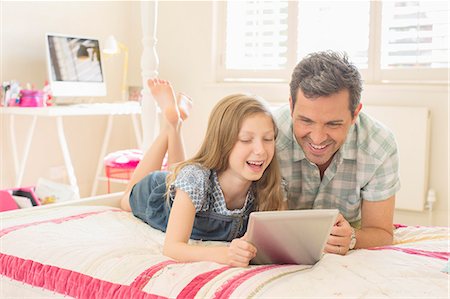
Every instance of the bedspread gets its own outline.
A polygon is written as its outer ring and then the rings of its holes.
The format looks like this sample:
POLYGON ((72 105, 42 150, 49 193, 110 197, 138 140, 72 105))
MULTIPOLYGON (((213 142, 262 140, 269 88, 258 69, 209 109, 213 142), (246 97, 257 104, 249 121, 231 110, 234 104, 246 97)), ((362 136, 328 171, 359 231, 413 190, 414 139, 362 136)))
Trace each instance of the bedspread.
MULTIPOLYGON (((0 298, 21 298, 28 297, 53 298, 64 297, 87 298, 256 298, 309 298, 313 297, 362 298, 397 298, 402 297, 449 298, 449 276, 443 269, 448 268, 449 248, 449 227, 422 227, 400 226, 395 230, 395 241, 393 246, 350 251, 346 256, 327 254, 314 266, 296 265, 269 265, 234 268, 211 262, 180 263, 162 255, 163 233, 148 226, 129 213, 115 208, 103 206, 74 206, 34 211, 25 211, 18 217, 14 215, 1 216, 0 242, 1 246, 0 261, 1 286, 0 298)), ((204 246, 215 246, 221 243, 192 241, 204 246)))

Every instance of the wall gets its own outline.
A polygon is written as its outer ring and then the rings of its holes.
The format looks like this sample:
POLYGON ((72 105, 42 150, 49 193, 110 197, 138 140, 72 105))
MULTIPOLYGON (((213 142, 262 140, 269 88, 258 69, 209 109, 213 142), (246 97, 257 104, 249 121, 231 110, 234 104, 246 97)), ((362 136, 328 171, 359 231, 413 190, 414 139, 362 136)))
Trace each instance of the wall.
MULTIPOLYGON (((287 103, 289 96, 288 84, 255 84, 215 83, 214 78, 214 50, 215 45, 214 34, 214 5, 210 2, 162 2, 159 4, 158 29, 157 35, 159 40, 157 47, 160 59, 160 77, 169 79, 178 91, 182 91, 192 96, 194 100, 194 108, 191 116, 184 125, 185 139, 188 154, 193 154, 197 149, 202 138, 199 132, 199 127, 204 132, 209 112, 216 102, 225 95, 237 92, 248 92, 261 95, 271 102, 287 103), (197 134, 188 134, 193 130, 197 134)), ((385 84, 381 85, 365 85, 362 103, 370 105, 421 106, 429 107, 431 112, 431 142, 429 178, 429 186, 437 192, 438 202, 434 205, 433 220, 432 225, 448 225, 449 178, 448 171, 449 108, 448 103, 448 86, 440 85, 404 85, 385 84)), ((429 225, 428 212, 397 211, 395 213, 395 222, 399 223, 429 225)), ((405 122, 414 121, 409 119, 398 119, 405 122)))
MULTIPOLYGON (((1 1, 1 64, 0 81, 16 80, 24 84, 28 82, 34 84, 38 88, 42 87, 47 77, 45 51, 45 33, 48 32, 98 37, 102 43, 108 35, 114 34, 117 40, 129 46, 129 65, 128 84, 133 85, 141 85, 140 73, 141 33, 139 2, 48 1, 50 2, 1 1)), ((66 135, 82 196, 89 196, 103 136, 106 126, 106 117, 96 116, 87 117, 65 117, 64 122, 66 135)), ((35 185, 38 176, 68 184, 63 161, 52 119, 43 119, 38 121, 28 165, 22 185, 35 185)), ((92 100, 98 102, 111 102, 120 100, 122 78, 123 54, 103 58, 107 85, 107 96, 93 99, 84 98, 79 100, 92 100)), ((1 117, 0 174, 0 188, 10 187, 14 185, 14 174, 9 142, 9 117, 1 117)), ((120 116, 114 125, 112 142, 110 146, 111 150, 134 147, 132 129, 127 118, 120 116)), ((29 118, 16 117, 18 143, 20 149, 30 124, 29 118)))

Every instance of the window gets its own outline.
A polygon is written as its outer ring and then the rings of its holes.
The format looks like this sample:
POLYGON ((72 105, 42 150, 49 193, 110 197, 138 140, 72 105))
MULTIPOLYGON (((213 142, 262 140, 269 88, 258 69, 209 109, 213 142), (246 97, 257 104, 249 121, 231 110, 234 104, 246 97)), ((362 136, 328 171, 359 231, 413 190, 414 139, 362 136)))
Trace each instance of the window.
POLYGON ((363 69, 368 67, 369 27, 370 2, 366 1, 349 1, 345 2, 339 1, 306 1, 298 6, 297 52, 298 61, 309 53, 327 49, 334 49, 345 50, 352 60, 358 67, 363 69), (348 13, 351 12, 351 17, 348 13))
POLYGON ((287 49, 287 33, 288 25, 286 21, 288 13, 287 8, 287 2, 278 2, 229 2, 227 6, 227 44, 226 61, 228 69, 262 69, 275 70, 285 68, 287 61, 286 57, 287 49))
POLYGON ((347 53, 352 61, 358 66, 366 82, 418 82, 444 82, 448 81, 449 59, 449 9, 446 1, 229 1, 218 3, 222 30, 219 36, 219 59, 218 75, 220 81, 288 81, 293 67, 308 53, 330 49, 347 53))

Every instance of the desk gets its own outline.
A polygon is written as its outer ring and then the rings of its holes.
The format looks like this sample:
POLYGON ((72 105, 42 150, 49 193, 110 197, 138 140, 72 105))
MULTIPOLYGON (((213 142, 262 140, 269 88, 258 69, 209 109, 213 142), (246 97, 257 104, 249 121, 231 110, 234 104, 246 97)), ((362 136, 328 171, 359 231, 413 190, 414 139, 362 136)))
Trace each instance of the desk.
POLYGON ((40 107, 33 108, 11 107, 1 107, 0 112, 1 114, 10 116, 10 135, 14 167, 16 177, 15 186, 19 188, 22 184, 25 168, 27 162, 36 125, 37 119, 43 117, 50 117, 55 119, 57 134, 65 165, 69 182, 79 199, 79 189, 67 143, 65 136, 62 118, 66 116, 99 116, 104 115, 108 116, 107 125, 103 140, 98 162, 95 179, 91 193, 95 193, 98 185, 98 179, 103 169, 103 159, 106 154, 108 144, 110 139, 114 115, 130 115, 132 121, 136 139, 138 146, 141 147, 142 141, 139 124, 137 120, 137 115, 141 113, 141 106, 136 102, 128 102, 124 103, 107 103, 85 104, 62 106, 40 107), (32 117, 31 125, 29 130, 25 139, 23 154, 21 161, 19 161, 15 130, 15 116, 27 116, 32 117))

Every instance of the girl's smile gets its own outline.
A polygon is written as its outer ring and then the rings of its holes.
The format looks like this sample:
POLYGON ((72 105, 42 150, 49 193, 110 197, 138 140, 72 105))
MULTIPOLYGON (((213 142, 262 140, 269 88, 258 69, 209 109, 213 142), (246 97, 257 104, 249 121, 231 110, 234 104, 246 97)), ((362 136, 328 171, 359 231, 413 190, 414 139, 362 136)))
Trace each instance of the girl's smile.
POLYGON ((257 113, 248 117, 243 121, 238 135, 238 139, 231 152, 229 159, 229 167, 224 173, 228 172, 236 178, 246 181, 255 181, 260 179, 265 170, 272 160, 275 152, 275 135, 273 122, 269 116, 263 113, 257 113))

